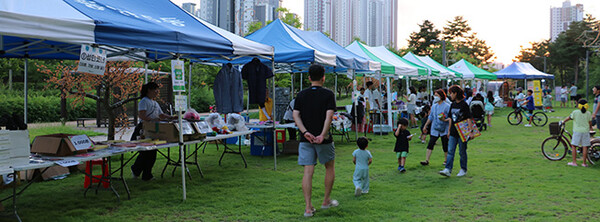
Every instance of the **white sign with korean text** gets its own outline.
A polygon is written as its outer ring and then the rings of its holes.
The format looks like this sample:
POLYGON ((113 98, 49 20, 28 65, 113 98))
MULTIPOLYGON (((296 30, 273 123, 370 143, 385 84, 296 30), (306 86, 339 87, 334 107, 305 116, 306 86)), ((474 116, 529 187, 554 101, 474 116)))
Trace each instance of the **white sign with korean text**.
POLYGON ((80 58, 78 67, 77 71, 80 72, 95 74, 100 75, 104 75, 105 71, 106 61, 106 50, 95 47, 88 45, 82 45, 80 54, 80 58))
POLYGON ((76 150, 85 150, 89 149, 93 147, 93 143, 92 142, 87 135, 78 135, 74 136, 69 136, 69 138, 76 150))
POLYGON ((187 107, 187 96, 185 95, 175 95, 175 111, 186 111, 187 107))

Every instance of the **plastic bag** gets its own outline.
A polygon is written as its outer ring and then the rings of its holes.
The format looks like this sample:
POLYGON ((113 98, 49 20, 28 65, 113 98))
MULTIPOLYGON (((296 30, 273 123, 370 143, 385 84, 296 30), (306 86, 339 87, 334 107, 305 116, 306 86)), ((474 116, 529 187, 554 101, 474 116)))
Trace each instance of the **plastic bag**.
POLYGON ((205 119, 206 123, 211 127, 209 128, 213 128, 215 127, 219 129, 223 128, 224 125, 225 127, 225 122, 224 122, 222 117, 217 113, 212 113, 205 119))
POLYGON ((245 124, 245 119, 240 115, 235 113, 231 113, 227 115, 227 125, 231 131, 247 131, 248 129, 245 124))
POLYGON ((183 117, 184 119, 193 120, 200 120, 200 115, 196 110, 192 108, 188 108, 186 112, 184 113, 183 117))

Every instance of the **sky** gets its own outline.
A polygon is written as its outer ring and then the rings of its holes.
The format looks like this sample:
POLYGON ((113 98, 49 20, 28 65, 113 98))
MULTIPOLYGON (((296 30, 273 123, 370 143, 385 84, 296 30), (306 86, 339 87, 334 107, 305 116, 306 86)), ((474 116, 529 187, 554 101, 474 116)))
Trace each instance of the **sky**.
MULTIPOLYGON (((529 46, 529 42, 535 42, 550 38, 550 7, 561 7, 563 0, 398 0, 399 7, 398 12, 398 46, 402 48, 407 47, 407 40, 411 32, 418 31, 418 25, 427 19, 433 22, 438 29, 442 29, 448 20, 452 20, 456 16, 462 15, 467 21, 479 38, 485 40, 497 57, 496 61, 509 65, 520 50, 520 46, 529 46)), ((579 3, 584 5, 584 12, 600 19, 600 0, 572 0, 570 4, 574 5, 579 3)), ((297 14, 302 18, 304 13, 304 0, 282 0, 282 6, 297 14)), ((170 0, 180 5, 184 2, 199 2, 199 0, 170 0)))
MULTIPOLYGON (((550 38, 550 7, 561 7, 563 0, 398 0, 398 47, 402 48, 406 47, 410 33, 418 30, 418 25, 427 19, 433 22, 438 29, 442 29, 446 25, 446 21, 451 20, 456 16, 463 16, 479 38, 485 40, 497 57, 496 61, 509 65, 519 52, 521 44, 526 47, 530 45, 529 42, 535 42, 550 38)), ((600 0, 571 0, 571 6, 579 3, 584 5, 584 13, 591 14, 596 18, 600 18, 600 0)), ((296 13, 302 17, 304 13, 304 0, 283 0, 282 6, 290 9, 291 12, 296 13)))

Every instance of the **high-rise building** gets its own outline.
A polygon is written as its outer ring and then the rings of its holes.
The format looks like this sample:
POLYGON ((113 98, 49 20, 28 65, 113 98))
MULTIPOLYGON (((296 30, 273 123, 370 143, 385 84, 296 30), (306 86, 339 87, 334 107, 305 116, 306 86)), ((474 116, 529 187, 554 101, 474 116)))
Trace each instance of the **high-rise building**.
POLYGON ((186 3, 182 4, 182 8, 187 11, 205 21, 219 27, 239 35, 243 35, 246 34, 251 23, 259 21, 262 22, 263 26, 269 21, 275 20, 277 17, 276 9, 280 6, 280 0, 200 0, 200 4, 198 5, 194 3, 186 3))
POLYGON ((189 2, 187 3, 183 3, 182 5, 182 9, 183 9, 193 15, 197 15, 196 8, 196 4, 194 3, 189 2))
POLYGON ((582 21, 584 15, 583 4, 577 4, 574 6, 572 6, 570 1, 566 0, 566 1, 562 3, 562 7, 552 7, 550 10, 550 35, 551 41, 555 40, 561 32, 568 30, 569 26, 572 22, 578 21, 582 21))
POLYGON ((215 11, 216 13, 216 21, 215 21, 217 26, 230 32, 235 33, 236 31, 236 25, 235 0, 218 0, 217 3, 217 7, 215 11))
POLYGON ((304 26, 306 30, 319 31, 330 34, 330 37, 337 43, 343 46, 347 45, 352 42, 355 37, 359 38, 371 46, 388 45, 396 48, 397 14, 398 5, 397 0, 305 0, 305 5, 304 26))
POLYGON ((211 24, 216 25, 217 25, 217 17, 218 1, 216 0, 200 0, 200 3, 198 11, 199 16, 202 20, 206 21, 211 24))
POLYGON ((332 0, 305 0, 304 9, 304 29, 307 30, 325 32, 331 32, 332 8, 332 0))

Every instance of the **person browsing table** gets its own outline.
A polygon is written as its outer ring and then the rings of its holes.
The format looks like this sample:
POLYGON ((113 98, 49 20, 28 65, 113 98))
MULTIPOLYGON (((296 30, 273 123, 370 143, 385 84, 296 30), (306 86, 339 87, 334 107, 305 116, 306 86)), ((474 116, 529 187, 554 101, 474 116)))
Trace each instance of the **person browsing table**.
MULTIPOLYGON (((157 98, 159 91, 159 87, 157 83, 153 82, 150 82, 142 86, 141 93, 142 98, 138 105, 138 115, 141 120, 136 127, 132 135, 131 140, 137 140, 139 136, 143 134, 141 131, 144 123, 175 119, 174 117, 169 115, 164 114, 158 103, 154 100, 157 98)), ((132 176, 137 179, 141 173, 142 180, 147 181, 153 179, 152 170, 154 164, 156 160, 157 150, 150 150, 148 151, 139 151, 139 155, 134 163, 131 167, 132 176)))

